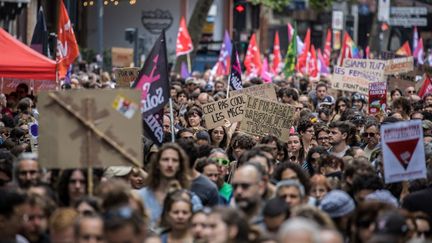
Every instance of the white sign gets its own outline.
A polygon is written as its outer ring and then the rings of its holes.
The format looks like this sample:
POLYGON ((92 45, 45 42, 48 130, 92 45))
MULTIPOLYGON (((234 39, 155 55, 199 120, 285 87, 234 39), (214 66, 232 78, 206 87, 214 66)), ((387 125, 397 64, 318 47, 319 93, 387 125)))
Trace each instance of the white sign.
POLYGON ((389 22, 390 26, 401 26, 405 27, 422 26, 427 26, 427 18, 390 18, 389 22))
POLYGON ((332 16, 332 29, 335 30, 343 30, 344 23, 343 12, 341 11, 333 11, 332 16))
POLYGON ((425 7, 391 7, 390 11, 391 13, 391 15, 406 16, 415 15, 427 15, 427 8, 425 7))
POLYGON ((423 136, 422 120, 411 120, 409 121, 405 121, 383 125, 381 128, 381 141, 383 152, 384 173, 385 183, 389 183, 422 178, 426 178, 426 168, 423 136))
POLYGON ((378 20, 384 22, 388 22, 390 14, 390 0, 379 0, 378 5, 378 20))

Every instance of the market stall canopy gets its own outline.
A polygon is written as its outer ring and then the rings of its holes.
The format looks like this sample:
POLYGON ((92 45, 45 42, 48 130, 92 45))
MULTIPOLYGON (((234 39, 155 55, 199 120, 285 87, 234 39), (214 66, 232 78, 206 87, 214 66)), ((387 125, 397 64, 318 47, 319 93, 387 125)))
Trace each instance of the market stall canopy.
POLYGON ((56 62, 35 51, 12 36, 0 27, 0 78, 26 79, 31 80, 56 80, 56 62))

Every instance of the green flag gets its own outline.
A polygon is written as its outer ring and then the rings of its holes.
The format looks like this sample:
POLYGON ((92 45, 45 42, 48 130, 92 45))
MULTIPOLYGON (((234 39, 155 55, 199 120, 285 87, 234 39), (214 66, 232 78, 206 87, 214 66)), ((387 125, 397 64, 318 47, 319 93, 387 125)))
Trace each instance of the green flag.
POLYGON ((283 70, 285 77, 288 77, 294 74, 295 72, 296 61, 297 53, 297 35, 296 24, 294 30, 290 43, 288 46, 287 53, 285 57, 285 64, 283 70))

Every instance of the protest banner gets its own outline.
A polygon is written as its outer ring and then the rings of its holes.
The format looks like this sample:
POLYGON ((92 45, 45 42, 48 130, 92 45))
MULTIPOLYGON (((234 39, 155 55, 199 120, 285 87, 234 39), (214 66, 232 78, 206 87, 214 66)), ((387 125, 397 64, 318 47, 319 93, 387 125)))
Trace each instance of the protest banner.
POLYGON ((111 47, 111 56, 112 66, 115 67, 129 67, 133 61, 133 49, 131 48, 111 47))
POLYGON ((226 121, 228 121, 232 123, 241 121, 243 118, 245 99, 244 95, 237 95, 229 98, 217 101, 202 105, 202 109, 204 114, 204 119, 206 123, 206 127, 209 129, 212 129, 216 127, 225 125, 226 121))
POLYGON ((414 61, 412 56, 408 57, 404 57, 391 59, 386 61, 384 72, 385 75, 388 75, 400 73, 405 73, 413 70, 414 68, 414 61))
POLYGON ((116 80, 117 87, 122 88, 130 88, 133 81, 135 81, 139 74, 140 68, 136 67, 131 67, 133 68, 118 68, 114 70, 114 72, 116 80))
POLYGON ((141 166, 143 157, 142 146, 142 118, 139 106, 140 102, 140 92, 132 89, 117 89, 113 90, 77 90, 64 92, 42 92, 39 97, 38 107, 40 114, 38 143, 39 161, 44 168, 83 168, 102 167, 118 165, 135 166, 141 166))
POLYGON ((230 91, 230 96, 234 96, 242 94, 247 94, 249 95, 267 99, 277 101, 277 96, 276 94, 274 85, 270 83, 265 83, 267 84, 256 85, 238 90, 234 90, 230 91))
POLYGON ((390 75, 388 78, 388 90, 393 90, 397 88, 401 89, 402 91, 406 89, 407 87, 411 86, 415 86, 417 91, 421 86, 423 80, 421 71, 416 69, 416 70, 405 73, 390 75))
POLYGON ((345 68, 352 70, 356 70, 361 71, 368 74, 378 76, 376 77, 381 78, 383 77, 386 64, 386 61, 382 60, 374 59, 362 59, 344 58, 342 67, 345 68))
POLYGON ((331 81, 333 89, 346 91, 353 92, 357 92, 368 95, 369 83, 372 82, 380 82, 384 80, 380 77, 358 70, 356 70, 335 66, 331 81))
POLYGON ((369 100, 368 98, 369 106, 369 114, 374 115, 380 112, 385 112, 387 107, 386 102, 387 97, 386 95, 387 87, 387 83, 385 82, 372 82, 374 83, 369 83, 369 100))
POLYGON ((243 118, 241 121, 240 130, 253 135, 264 136, 268 134, 274 135, 282 141, 287 142, 290 134, 290 130, 293 124, 293 120, 294 110, 292 106, 248 95, 245 95, 246 103, 244 106, 244 113, 243 118))
POLYGON ((424 148, 422 121, 420 120, 412 120, 381 125, 381 141, 383 152, 384 173, 385 183, 391 183, 400 181, 417 179, 426 177, 425 153, 424 148))

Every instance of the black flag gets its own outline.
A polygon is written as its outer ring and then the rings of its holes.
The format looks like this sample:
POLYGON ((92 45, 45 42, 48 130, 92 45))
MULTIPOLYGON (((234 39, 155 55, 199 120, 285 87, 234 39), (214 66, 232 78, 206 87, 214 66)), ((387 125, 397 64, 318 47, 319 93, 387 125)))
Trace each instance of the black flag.
POLYGON ((37 22, 35 27, 31 42, 30 47, 40 53, 41 53, 46 56, 49 56, 48 49, 48 32, 44 16, 44 14, 42 6, 41 6, 38 12, 37 18, 37 22))
POLYGON ((241 67, 240 61, 236 47, 235 43, 234 42, 232 46, 231 61, 231 72, 229 77, 229 81, 230 89, 235 90, 239 90, 243 88, 241 77, 242 72, 241 67))
POLYGON ((132 87, 141 91, 142 91, 141 102, 141 107, 144 126, 144 130, 153 141, 156 144, 161 145, 163 141, 163 128, 162 124, 163 118, 163 107, 168 103, 170 96, 167 61, 165 34, 165 31, 163 31, 156 41, 132 87))

